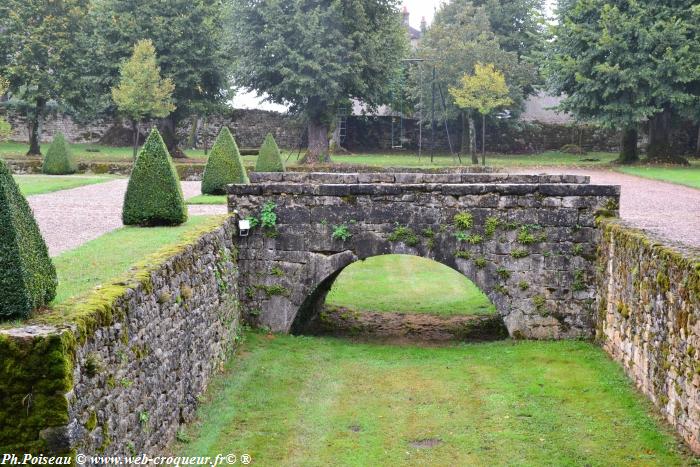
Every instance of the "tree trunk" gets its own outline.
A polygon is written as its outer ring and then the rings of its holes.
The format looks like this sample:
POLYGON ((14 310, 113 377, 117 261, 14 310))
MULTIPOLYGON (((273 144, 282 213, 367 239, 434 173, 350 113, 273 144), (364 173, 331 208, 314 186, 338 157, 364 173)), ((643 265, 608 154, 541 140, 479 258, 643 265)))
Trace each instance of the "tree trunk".
POLYGON ((175 129, 176 129, 176 123, 172 115, 161 120, 160 121, 158 126, 162 137, 172 158, 187 158, 186 154, 179 148, 178 143, 179 143, 175 129))
POLYGON ((653 116, 649 123, 649 142, 647 150, 648 159, 663 162, 668 162, 673 163, 675 158, 672 152, 671 143, 671 110, 667 108, 660 113, 653 116))
POLYGON ((195 115, 192 118, 191 128, 189 142, 189 147, 196 150, 198 144, 197 137, 198 130, 199 124, 199 116, 195 115))
POLYGON ((135 161, 137 157, 138 141, 139 134, 138 123, 135 119, 131 121, 132 126, 132 130, 133 138, 132 137, 133 145, 132 147, 133 151, 133 157, 134 161, 135 161))
POLYGON ((461 130, 460 153, 463 154, 469 154, 469 140, 470 136, 469 131, 469 125, 467 116, 465 111, 460 112, 461 123, 462 125, 461 130))
POLYGON ((37 99, 35 109, 33 115, 28 119, 29 139, 29 149, 26 155, 41 155, 40 143, 41 125, 41 121, 43 114, 45 104, 43 99, 37 99))
POLYGON ((479 164, 479 161, 477 153, 476 144, 476 127, 472 113, 468 113, 469 129, 469 149, 471 156, 472 164, 477 165, 479 164))
POLYGON ((485 146, 486 138, 485 140, 486 130, 486 123, 485 114, 482 114, 482 165, 484 166, 486 165, 485 160, 485 146))
POLYGON ((637 144, 638 136, 637 128, 633 127, 623 129, 621 137, 621 151, 617 162, 623 164, 630 164, 639 161, 637 144))
POLYGON ((326 124, 319 121, 312 121, 309 122, 307 129, 308 133, 308 148, 304 157, 302 158, 300 163, 305 164, 312 164, 327 163, 331 162, 329 154, 329 148, 328 129, 326 124))
POLYGON ((204 156, 208 155, 209 144, 208 125, 208 119, 206 115, 203 118, 203 135, 202 135, 204 147, 204 156))

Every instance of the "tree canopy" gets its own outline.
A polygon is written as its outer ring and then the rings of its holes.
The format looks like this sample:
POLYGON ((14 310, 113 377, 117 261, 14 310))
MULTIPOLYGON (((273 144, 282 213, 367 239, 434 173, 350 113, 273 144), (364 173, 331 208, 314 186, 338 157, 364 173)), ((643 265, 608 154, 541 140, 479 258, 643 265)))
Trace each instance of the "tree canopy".
MULTIPOLYGON (((150 40, 145 39, 139 41, 135 44, 131 58, 123 63, 120 70, 120 80, 118 85, 112 88, 112 97, 120 113, 132 121, 135 129, 138 122, 148 118, 162 118, 167 116, 176 109, 172 102, 172 96, 175 86, 169 78, 163 79, 156 61, 155 48, 150 40)), ((137 138, 135 136, 133 150, 136 158, 137 138)), ((134 131, 134 136, 138 133, 134 131)))
POLYGON ((673 157, 670 147, 670 119, 672 114, 695 113, 700 103, 700 97, 697 92, 700 81, 700 7, 691 0, 668 2, 657 2, 649 0, 625 1, 583 0, 575 3, 567 2, 560 8, 561 21, 555 32, 547 67, 550 87, 565 96, 560 108, 581 119, 634 132, 640 123, 649 120, 650 142, 648 150, 649 157, 671 161, 673 157))
POLYGON ((388 102, 388 82, 399 71, 408 46, 407 35, 401 24, 395 0, 292 0, 284 2, 269 0, 241 0, 233 3, 230 19, 231 41, 230 53, 237 57, 233 74, 236 85, 265 95, 269 101, 290 106, 293 111, 303 113, 309 123, 309 150, 305 158, 309 163, 326 160, 328 152, 328 127, 338 106, 356 98, 371 107, 388 102))
POLYGON ((90 53, 83 47, 87 44, 82 38, 89 26, 86 16, 90 5, 90 0, 3 0, 0 4, 0 24, 2 53, 0 59, 0 74, 8 80, 12 99, 30 122, 30 154, 39 154, 39 123, 51 100, 56 101, 70 107, 80 107, 85 96, 81 89, 82 71, 76 64, 79 57, 90 53))
POLYGON ((171 80, 175 86, 172 99, 176 109, 161 126, 162 135, 173 156, 178 156, 174 129, 179 121, 207 104, 223 102, 228 99, 228 75, 231 59, 224 53, 223 42, 225 26, 223 22, 224 7, 220 0, 169 0, 165 2, 133 0, 97 0, 94 5, 91 16, 95 25, 96 61, 98 68, 95 73, 102 80, 102 88, 108 90, 118 83, 120 71, 120 64, 131 55, 134 44, 143 39, 150 39, 154 45, 162 75, 171 80))

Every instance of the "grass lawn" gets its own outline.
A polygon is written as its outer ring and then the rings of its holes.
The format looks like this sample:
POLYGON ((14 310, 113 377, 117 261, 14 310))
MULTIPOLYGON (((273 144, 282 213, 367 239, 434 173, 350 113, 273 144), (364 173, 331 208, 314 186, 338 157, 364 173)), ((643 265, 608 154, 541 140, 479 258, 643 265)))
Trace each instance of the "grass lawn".
POLYGON ((416 313, 424 313, 445 315, 495 313, 495 308, 488 299, 475 285, 459 272, 432 260, 408 255, 385 255, 373 257, 354 263, 346 268, 336 280, 326 300, 329 305, 339 306, 362 311, 416 313))
POLYGON ((227 195, 199 195, 194 197, 186 199, 186 204, 197 205, 223 205, 227 204, 227 195))
POLYGON ((88 185, 106 182, 114 179, 116 177, 106 176, 83 176, 79 175, 61 176, 39 175, 14 175, 13 177, 17 183, 22 193, 27 196, 58 191, 88 185))
POLYGON ((59 304, 73 297, 80 296, 94 287, 127 272, 131 266, 165 246, 176 243, 187 233, 211 221, 219 216, 192 216, 186 224, 175 227, 155 227, 151 228, 131 227, 124 227, 108 233, 77 248, 63 253, 53 259, 57 271, 59 282, 58 290, 53 305, 59 304))
POLYGON ((241 349, 229 362, 225 372, 211 384, 197 421, 178 434, 179 442, 171 449, 179 455, 251 454, 254 465, 389 465, 586 465, 595 466, 626 465, 688 465, 692 460, 679 452, 674 436, 651 416, 649 404, 635 391, 618 366, 597 347, 582 341, 542 342, 502 342, 441 347, 421 347, 356 344, 341 339, 285 336, 266 336, 249 332, 241 349))
POLYGON ((679 184, 689 186, 695 188, 700 188, 700 160, 691 161, 691 167, 648 167, 638 166, 618 168, 619 171, 627 174, 679 184))
MULTIPOLYGON (((618 157, 617 153, 605 153, 601 152, 589 153, 582 156, 568 154, 556 151, 549 151, 544 153, 519 155, 504 155, 500 154, 492 155, 486 154, 486 165, 498 167, 549 167, 553 166, 590 167, 606 165, 618 157), (583 159, 599 159, 596 161, 587 161, 583 159)), ((437 156, 431 165, 429 155, 424 155, 419 161, 416 154, 407 153, 403 154, 375 154, 337 155, 332 157, 334 162, 339 163, 399 167, 433 167, 454 166, 461 165, 449 156, 437 156)), ((470 165, 470 158, 462 157, 463 165, 470 165)), ((296 153, 289 161, 294 161, 296 153)))

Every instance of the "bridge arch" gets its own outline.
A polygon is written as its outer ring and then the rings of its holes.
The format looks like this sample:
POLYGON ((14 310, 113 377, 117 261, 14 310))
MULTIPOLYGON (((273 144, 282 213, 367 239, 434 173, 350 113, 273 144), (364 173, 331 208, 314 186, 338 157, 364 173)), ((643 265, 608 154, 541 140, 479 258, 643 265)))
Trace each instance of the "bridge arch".
POLYGON ((240 296, 244 311, 250 321, 281 332, 289 332, 299 312, 312 313, 340 272, 355 261, 383 254, 409 254, 431 259, 461 272, 489 297, 504 320, 511 336, 529 338, 590 337, 593 332, 594 269, 593 258, 599 235, 594 223, 595 214, 605 209, 615 215, 619 198, 619 187, 589 185, 585 177, 549 176, 508 176, 501 174, 286 174, 265 174, 268 178, 249 185, 229 186, 229 207, 241 217, 259 217, 265 204, 276 213, 276 225, 256 228, 239 242, 240 296))

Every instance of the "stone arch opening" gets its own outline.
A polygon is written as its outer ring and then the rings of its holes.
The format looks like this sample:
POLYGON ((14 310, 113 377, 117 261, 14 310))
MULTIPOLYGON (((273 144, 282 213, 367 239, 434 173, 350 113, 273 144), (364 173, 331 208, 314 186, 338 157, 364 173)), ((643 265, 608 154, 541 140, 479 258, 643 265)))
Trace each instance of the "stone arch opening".
POLYGON ((239 298, 247 321, 280 332, 292 332, 298 315, 303 320, 346 266, 361 259, 384 254, 406 254, 430 258, 462 273, 490 298, 505 321, 510 335, 517 338, 554 339, 592 336, 595 328, 594 252, 600 235, 594 223, 597 215, 616 215, 619 204, 619 187, 590 185, 585 177, 567 176, 492 174, 353 173, 349 174, 307 173, 262 174, 252 185, 229 185, 229 209, 243 218, 259 216, 263 206, 272 206, 276 215, 274 227, 258 228, 239 240, 239 298))
POLYGON ((349 263, 321 280, 300 306, 289 331, 295 334, 325 334, 397 340, 447 341, 454 340, 493 340, 507 337, 508 333, 502 316, 497 312, 496 306, 483 290, 454 265, 448 266, 434 259, 418 255, 389 253, 372 256, 349 263))

